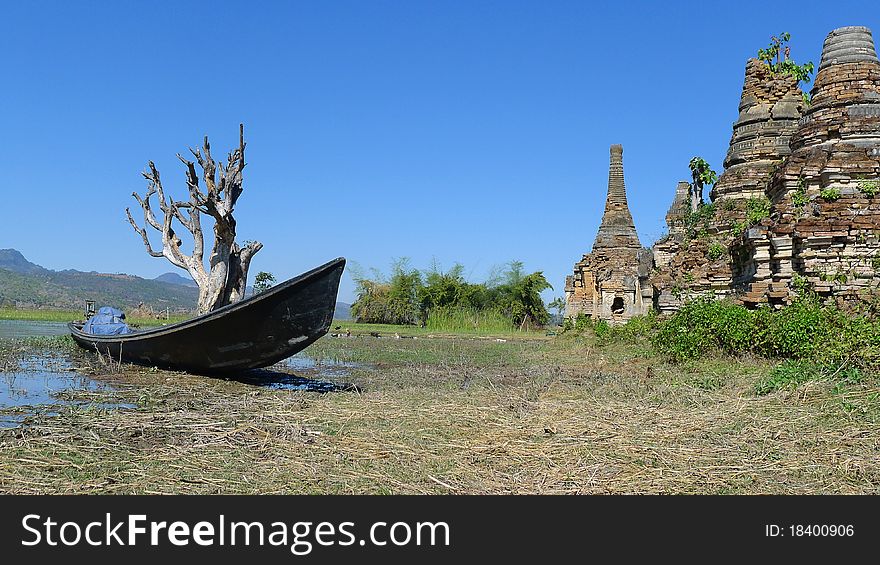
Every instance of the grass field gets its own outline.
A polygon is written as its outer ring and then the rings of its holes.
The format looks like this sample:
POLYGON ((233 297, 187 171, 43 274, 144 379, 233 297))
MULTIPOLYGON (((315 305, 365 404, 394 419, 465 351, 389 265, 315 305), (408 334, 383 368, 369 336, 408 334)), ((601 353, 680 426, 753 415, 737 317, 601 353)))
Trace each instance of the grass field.
MULTIPOLYGON (((240 382, 127 366, 117 371, 70 347, 64 339, 10 345, 0 348, 0 363, 48 349, 72 358, 79 371, 117 387, 113 393, 75 392, 69 397, 92 402, 135 403, 134 410, 103 410, 86 406, 60 408, 58 416, 33 415, 21 429, 0 430, 0 491, 7 493, 635 493, 759 494, 880 493, 880 384, 874 374, 859 383, 810 382, 757 396, 754 385, 766 376, 775 363, 761 358, 711 357, 683 367, 662 362, 645 342, 599 346, 592 336, 547 336, 541 333, 504 337, 473 336, 431 337, 424 330, 350 325, 352 337, 324 337, 305 351, 317 359, 361 363, 339 379, 357 385, 356 391, 321 393, 270 389, 240 382)), ((304 370, 302 376, 321 376, 304 370)))

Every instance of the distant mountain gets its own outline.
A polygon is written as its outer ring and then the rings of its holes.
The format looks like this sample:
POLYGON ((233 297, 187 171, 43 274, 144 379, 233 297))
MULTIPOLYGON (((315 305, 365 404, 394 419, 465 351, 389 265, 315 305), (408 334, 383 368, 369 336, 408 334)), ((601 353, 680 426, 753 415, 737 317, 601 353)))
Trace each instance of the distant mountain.
MULTIPOLYGON (((41 307, 78 310, 83 308, 86 300, 95 300, 98 306, 108 305, 130 310, 142 304, 147 309, 151 308, 155 311, 192 311, 197 306, 198 288, 194 281, 172 272, 166 273, 154 279, 148 279, 126 274, 112 274, 71 270, 58 271, 50 270, 30 262, 18 251, 13 249, 1 249, 0 254, 0 306, 41 307)), ((349 304, 337 301, 335 318, 346 321, 351 317, 349 304)), ((249 286, 246 291, 248 296, 253 295, 253 289, 249 286)))
POLYGON ((335 312, 334 315, 334 319, 343 320, 351 320, 351 305, 343 302, 336 302, 335 312))
POLYGON ((173 272, 168 272, 154 278, 154 280, 170 284, 174 284, 198 288, 198 285, 190 278, 185 277, 173 272))
POLYGON ((147 279, 125 274, 112 274, 71 270, 53 271, 27 261, 21 253, 12 249, 0 250, 0 305, 79 309, 83 308, 86 300, 96 300, 98 306, 109 305, 131 310, 142 304, 155 310, 190 311, 195 308, 197 301, 197 288, 147 279))
POLYGON ((48 270, 40 266, 30 262, 18 251, 14 249, 0 249, 0 269, 2 269, 16 273, 30 275, 37 275, 48 274, 48 270))

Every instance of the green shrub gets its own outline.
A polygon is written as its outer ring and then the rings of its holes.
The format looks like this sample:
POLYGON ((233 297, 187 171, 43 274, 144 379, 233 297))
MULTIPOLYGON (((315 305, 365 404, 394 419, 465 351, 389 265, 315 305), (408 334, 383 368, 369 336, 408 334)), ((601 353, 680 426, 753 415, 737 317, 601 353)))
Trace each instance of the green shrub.
POLYGON ((723 256, 725 252, 725 248, 719 243, 715 242, 710 245, 707 252, 707 258, 712 261, 716 260, 723 256))
POLYGON ((608 336, 611 332, 611 328, 607 321, 600 319, 594 323, 593 328, 595 334, 597 338, 604 338, 608 336))
POLYGON ((809 360, 823 364, 838 363, 848 360, 869 365, 880 364, 880 323, 863 316, 853 317, 832 306, 823 306, 813 294, 806 294, 787 307, 777 310, 766 307, 751 310, 728 302, 703 299, 688 303, 666 321, 658 324, 652 340, 655 350, 675 362, 679 362, 696 359, 711 351, 719 351, 734 355, 752 353, 771 358, 780 358, 809 360))
POLYGON ((670 318, 660 325, 658 330, 652 338, 652 343, 655 349, 675 362, 681 362, 696 359, 709 350, 713 349, 714 339, 711 329, 715 321, 716 301, 701 299, 686 304, 670 318))
POLYGON ((793 205, 800 208, 807 204, 809 200, 807 193, 806 181, 804 177, 800 177, 798 181, 797 187, 796 191, 792 193, 792 201, 793 205))
POLYGON ((835 201, 841 197, 839 189, 832 187, 827 187, 820 190, 820 196, 828 201, 835 201))
POLYGON ((747 201, 746 208, 746 220, 749 225, 755 224, 770 216, 771 208, 771 204, 768 198, 763 197, 761 198, 752 198, 747 201))
POLYGON ((877 195, 880 190, 880 181, 876 180, 862 180, 858 183, 860 191, 868 197, 872 198, 877 195))
POLYGON ((597 337, 599 345, 606 345, 613 342, 633 343, 637 341, 651 336, 658 324, 657 314, 652 311, 647 314, 633 317, 623 324, 618 326, 611 326, 603 321, 600 329, 598 321, 594 330, 597 337))
POLYGON ((793 387, 805 382, 818 380, 822 378, 822 372, 814 363, 802 360, 785 360, 774 367, 768 376, 758 381, 755 385, 755 392, 759 395, 764 395, 785 388, 793 387))

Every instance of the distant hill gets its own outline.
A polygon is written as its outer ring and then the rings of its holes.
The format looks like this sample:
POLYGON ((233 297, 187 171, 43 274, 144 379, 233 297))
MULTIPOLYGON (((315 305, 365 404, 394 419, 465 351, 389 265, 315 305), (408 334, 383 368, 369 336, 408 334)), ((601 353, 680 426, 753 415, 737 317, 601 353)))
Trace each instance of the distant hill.
POLYGON ((190 278, 185 277, 173 272, 168 272, 154 278, 154 280, 170 284, 175 284, 197 288, 199 286, 190 278))
POLYGON ((334 316, 335 319, 342 320, 351 320, 351 305, 343 302, 336 302, 336 306, 334 316))
POLYGON ((155 310, 192 311, 197 305, 197 288, 154 280, 150 280, 126 274, 112 274, 72 270, 54 271, 29 262, 21 253, 13 249, 0 250, 0 305, 55 308, 64 309, 82 309, 86 299, 96 300, 98 306, 109 305, 131 310, 141 304, 155 310))
POLYGON ((30 262, 18 251, 14 249, 0 249, 0 268, 14 273, 35 275, 48 274, 48 270, 40 266, 30 262))
MULTIPOLYGON (((128 310, 136 308, 141 304, 156 311, 163 311, 167 308, 175 312, 195 310, 197 304, 198 288, 194 281, 172 272, 150 279, 124 274, 112 274, 71 270, 58 271, 50 270, 30 262, 18 251, 12 249, 1 249, 0 254, 0 306, 38 307, 79 310, 83 308, 86 300, 95 300, 98 306, 109 305, 128 310)), ((346 321, 351 317, 349 304, 337 301, 335 318, 346 321)), ((247 287, 247 295, 254 293, 252 287, 247 287)))

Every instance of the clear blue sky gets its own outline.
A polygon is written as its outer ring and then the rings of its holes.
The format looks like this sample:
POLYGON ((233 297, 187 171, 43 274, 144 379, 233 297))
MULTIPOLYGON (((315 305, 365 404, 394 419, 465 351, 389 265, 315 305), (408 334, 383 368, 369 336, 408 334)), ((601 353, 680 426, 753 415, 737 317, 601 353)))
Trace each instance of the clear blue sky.
MULTIPOLYGON (((0 99, 3 132, 0 156, 0 248, 13 247, 47 268, 124 272, 149 277, 176 270, 166 260, 150 258, 123 216, 125 206, 137 206, 130 194, 147 186, 139 174, 149 159, 156 161, 169 192, 184 198, 183 169, 174 156, 209 135, 216 155, 224 155, 236 143, 238 124, 244 121, 248 146, 245 188, 237 209, 239 240, 257 239, 266 244, 251 266, 285 279, 337 256, 386 271, 393 258, 409 257, 417 268, 462 262, 473 281, 482 281, 493 266, 520 259, 529 271, 542 270, 556 289, 545 297, 562 295, 565 275, 593 243, 605 200, 609 145, 622 142, 629 201, 643 245, 652 243, 664 230, 663 219, 678 180, 687 179, 689 158, 701 154, 720 172, 737 109, 746 60, 780 31, 790 31, 793 59, 818 63, 823 39, 835 26, 866 25, 880 35, 880 12, 874 2, 697 2, 400 2, 4 2, 0 37, 3 77, 0 99)), ((352 302, 354 283, 345 276, 339 299, 352 302)))

